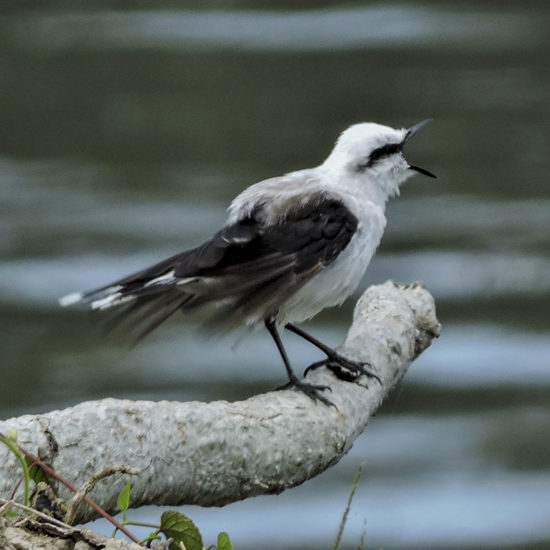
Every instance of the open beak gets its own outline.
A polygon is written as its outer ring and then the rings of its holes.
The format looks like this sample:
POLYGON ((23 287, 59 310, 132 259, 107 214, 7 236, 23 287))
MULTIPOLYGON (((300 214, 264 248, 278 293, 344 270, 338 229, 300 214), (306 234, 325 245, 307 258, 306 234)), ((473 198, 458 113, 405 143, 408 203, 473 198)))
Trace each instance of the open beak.
MULTIPOLYGON (((433 119, 426 119, 410 127, 407 132, 403 141, 403 144, 407 143, 422 127, 433 119)), ((417 172, 433 178, 437 178, 437 176, 431 172, 423 168, 413 165, 409 163, 409 168, 417 172)))

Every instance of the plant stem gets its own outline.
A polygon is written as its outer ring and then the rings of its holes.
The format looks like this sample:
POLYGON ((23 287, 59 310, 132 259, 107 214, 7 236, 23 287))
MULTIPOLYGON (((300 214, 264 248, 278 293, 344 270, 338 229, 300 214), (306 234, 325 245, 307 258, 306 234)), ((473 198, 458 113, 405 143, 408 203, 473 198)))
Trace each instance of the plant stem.
POLYGON ((20 449, 17 443, 9 437, 4 435, 0 433, 0 442, 4 443, 14 454, 17 458, 20 463, 23 470, 24 490, 24 505, 28 507, 29 501, 29 486, 30 478, 26 461, 25 463, 24 455, 20 449))
POLYGON ((347 504, 340 524, 335 542, 331 550, 337 550, 339 549, 343 532, 349 513, 351 505, 359 480, 361 476, 364 465, 363 462, 359 467, 354 479, 350 493, 348 497, 347 504))

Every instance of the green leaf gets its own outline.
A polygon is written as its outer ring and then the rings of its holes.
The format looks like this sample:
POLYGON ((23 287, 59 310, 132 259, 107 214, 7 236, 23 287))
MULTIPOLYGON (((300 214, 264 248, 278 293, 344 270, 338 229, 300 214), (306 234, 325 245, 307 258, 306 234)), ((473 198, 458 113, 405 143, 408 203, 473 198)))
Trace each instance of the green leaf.
POLYGON ((23 504, 28 507, 30 498, 29 484, 30 486, 30 477, 28 471, 28 466, 25 460, 25 458, 17 443, 17 430, 11 429, 5 436, 0 433, 0 442, 7 446, 14 455, 15 455, 21 466, 23 471, 24 493, 24 500, 23 504))
POLYGON ((203 546, 202 537, 198 529, 190 519, 177 511, 167 511, 161 514, 161 524, 159 530, 168 538, 172 538, 175 542, 170 546, 170 550, 181 550, 181 544, 182 542, 186 550, 202 550, 203 546))
POLYGON ((233 548, 230 541, 229 536, 226 532, 222 532, 218 534, 217 543, 217 550, 233 550, 233 548))
POLYGON ((36 485, 40 482, 44 482, 50 485, 50 482, 45 472, 40 467, 27 457, 24 458, 27 465, 27 470, 30 478, 36 485))
POLYGON ((127 511, 129 507, 130 500, 131 480, 129 480, 120 492, 117 498, 117 507, 122 511, 127 511))

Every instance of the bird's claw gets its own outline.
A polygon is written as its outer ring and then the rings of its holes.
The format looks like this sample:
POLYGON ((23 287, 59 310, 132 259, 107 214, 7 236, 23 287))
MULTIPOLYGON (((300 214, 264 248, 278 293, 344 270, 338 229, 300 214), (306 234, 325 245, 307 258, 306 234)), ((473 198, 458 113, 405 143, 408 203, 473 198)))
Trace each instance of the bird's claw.
POLYGON ((332 389, 326 385, 321 385, 311 384, 295 379, 296 380, 291 380, 285 384, 276 388, 276 390, 282 390, 294 388, 303 393, 313 400, 314 402, 318 400, 328 406, 331 406, 337 408, 335 404, 320 393, 325 390, 332 391, 332 389))
POLYGON ((331 370, 339 378, 343 380, 353 382, 363 375, 377 380, 380 384, 382 383, 380 377, 375 373, 366 367, 370 367, 370 363, 362 363, 348 359, 339 354, 335 353, 334 355, 330 356, 323 360, 311 364, 304 372, 304 377, 310 371, 325 366, 331 370))

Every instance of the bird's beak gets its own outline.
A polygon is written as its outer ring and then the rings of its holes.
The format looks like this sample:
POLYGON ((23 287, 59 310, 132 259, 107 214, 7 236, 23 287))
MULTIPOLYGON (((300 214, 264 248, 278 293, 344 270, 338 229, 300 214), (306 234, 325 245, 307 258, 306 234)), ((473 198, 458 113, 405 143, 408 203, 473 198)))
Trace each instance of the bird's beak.
MULTIPOLYGON (((426 119, 410 127, 407 132, 403 141, 403 144, 407 143, 422 127, 433 119, 426 119)), ((437 176, 431 172, 423 168, 413 165, 409 163, 409 168, 415 171, 425 175, 433 178, 437 178, 437 176)))

